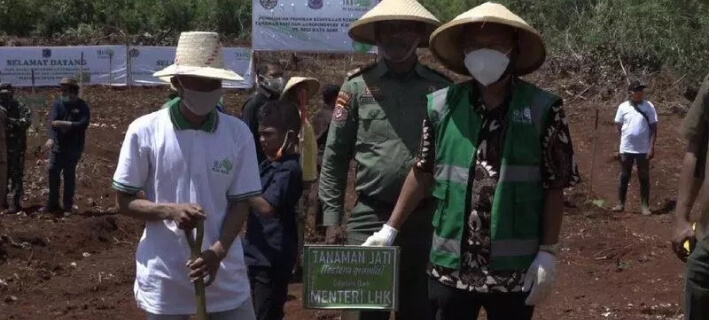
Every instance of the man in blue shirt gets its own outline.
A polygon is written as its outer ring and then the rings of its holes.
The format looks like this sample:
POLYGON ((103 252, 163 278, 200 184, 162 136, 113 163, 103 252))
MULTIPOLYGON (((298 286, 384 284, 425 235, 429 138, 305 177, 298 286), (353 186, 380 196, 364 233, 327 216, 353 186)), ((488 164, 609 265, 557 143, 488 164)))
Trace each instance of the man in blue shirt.
POLYGON ((280 320, 284 316, 283 307, 287 299, 288 286, 298 251, 298 240, 296 218, 296 205, 303 192, 303 185, 300 156, 296 151, 300 129, 300 120, 298 108, 294 103, 286 101, 268 102, 260 108, 258 117, 261 148, 267 158, 261 165, 260 169, 262 186, 262 196, 250 199, 251 211, 247 224, 246 240, 244 244, 244 254, 252 290, 252 298, 257 319, 262 320, 280 320))
POLYGON ((49 153, 49 198, 46 206, 40 211, 45 212, 57 212, 61 210, 59 203, 60 175, 63 174, 64 182, 63 208, 65 216, 70 215, 73 210, 75 187, 76 167, 84 149, 85 141, 85 132, 89 125, 90 115, 89 107, 85 101, 78 97, 79 87, 76 80, 71 78, 63 78, 60 83, 61 89, 61 97, 54 102, 48 118, 49 125, 47 133, 48 139, 45 145, 45 151, 49 153))

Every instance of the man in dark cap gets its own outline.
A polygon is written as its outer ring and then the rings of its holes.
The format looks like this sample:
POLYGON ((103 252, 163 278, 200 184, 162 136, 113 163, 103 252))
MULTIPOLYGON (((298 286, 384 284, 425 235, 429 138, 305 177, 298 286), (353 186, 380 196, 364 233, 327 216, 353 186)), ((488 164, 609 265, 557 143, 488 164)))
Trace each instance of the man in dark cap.
POLYGON ((628 88, 630 99, 619 106, 615 117, 615 121, 620 138, 619 150, 621 165, 620 183, 618 191, 619 202, 617 206, 613 208, 613 212, 624 212, 627 190, 633 166, 636 162, 641 194, 641 211, 644 216, 652 215, 649 205, 650 182, 649 177, 649 162, 654 156, 654 148, 656 139, 658 118, 654 105, 645 99, 644 89, 647 87, 638 81, 632 81, 628 88))
POLYGON ((47 206, 42 209, 43 212, 56 212, 61 210, 59 203, 60 175, 63 174, 64 182, 63 208, 65 217, 73 213, 75 187, 76 167, 84 149, 85 139, 85 132, 89 125, 90 115, 89 107, 85 101, 78 97, 79 87, 76 80, 71 78, 63 78, 60 83, 62 96, 53 103, 48 119, 50 125, 48 129, 48 139, 45 145, 45 151, 49 153, 49 197, 47 206))

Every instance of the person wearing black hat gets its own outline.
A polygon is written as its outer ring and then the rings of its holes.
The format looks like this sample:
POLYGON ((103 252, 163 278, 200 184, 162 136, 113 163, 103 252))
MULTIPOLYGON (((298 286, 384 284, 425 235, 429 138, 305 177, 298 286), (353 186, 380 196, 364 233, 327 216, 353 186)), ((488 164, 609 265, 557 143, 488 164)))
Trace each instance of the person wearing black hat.
POLYGON ((619 152, 621 164, 620 184, 618 190, 619 204, 613 208, 613 212, 623 212, 625 209, 627 190, 633 166, 636 162, 640 185, 641 199, 642 204, 641 211, 644 216, 652 215, 649 205, 650 184, 649 179, 649 162, 654 156, 654 150, 657 132, 657 115, 654 105, 645 99, 645 85, 636 80, 631 82, 628 89, 630 97, 628 101, 622 103, 618 108, 615 118, 617 130, 620 135, 619 152))
POLYGON ((46 207, 42 208, 41 212, 56 212, 61 210, 59 204, 60 174, 64 179, 64 193, 63 197, 64 215, 68 217, 73 211, 75 189, 76 167, 84 149, 85 139, 85 132, 89 125, 90 115, 89 107, 85 101, 78 97, 79 87, 76 80, 71 78, 63 78, 60 83, 61 95, 53 104, 48 119, 50 125, 48 129, 48 139, 44 147, 45 152, 49 152, 49 197, 46 207))

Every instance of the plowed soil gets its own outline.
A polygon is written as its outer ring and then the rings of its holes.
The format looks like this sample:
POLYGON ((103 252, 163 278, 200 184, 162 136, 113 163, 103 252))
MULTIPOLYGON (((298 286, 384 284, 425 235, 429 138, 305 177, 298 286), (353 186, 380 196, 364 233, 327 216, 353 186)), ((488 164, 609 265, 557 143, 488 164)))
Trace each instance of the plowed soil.
MULTIPOLYGON (((587 83, 572 74, 544 74, 533 77, 544 87, 552 89, 564 97, 572 129, 572 137, 583 180, 582 184, 568 191, 558 278, 553 295, 537 312, 535 319, 680 319, 683 264, 672 255, 668 241, 671 230, 671 219, 684 145, 677 131, 681 118, 675 111, 688 104, 672 81, 661 78, 652 83, 654 90, 649 93, 660 114, 660 131, 655 159, 651 168, 653 217, 639 216, 638 184, 635 178, 631 181, 629 212, 616 214, 606 209, 615 203, 618 167, 612 156, 619 140, 612 122, 616 106, 623 100, 623 83, 587 83), (597 108, 600 119, 594 147, 594 127, 597 108), (611 94, 603 93, 607 87, 614 88, 611 94)), ((132 290, 134 274, 134 251, 142 229, 141 223, 115 214, 113 193, 110 186, 121 143, 127 126, 134 118, 158 109, 168 96, 167 88, 137 88, 115 89, 95 87, 85 89, 84 94, 92 109, 92 123, 87 135, 87 149, 78 167, 77 202, 80 214, 66 218, 37 214, 37 210, 47 199, 46 155, 38 151, 46 137, 43 129, 31 134, 26 157, 24 212, 18 215, 0 215, 0 319, 141 319, 145 316, 135 305, 132 290)), ((316 76, 329 82, 340 83, 348 70, 366 58, 346 59, 325 55, 310 55, 288 63, 288 73, 316 76)), ((286 319, 339 319, 338 312, 329 311, 303 310, 300 284, 292 284, 286 319)), ((237 114, 248 92, 230 92, 226 99, 228 113, 237 114)), ((42 89, 38 91, 50 98, 57 94, 56 89, 42 89)), ((46 117, 46 110, 38 109, 38 120, 46 117)), ((348 201, 351 205, 355 197, 350 191, 348 201)), ((29 90, 19 90, 18 95, 28 94, 29 90)))

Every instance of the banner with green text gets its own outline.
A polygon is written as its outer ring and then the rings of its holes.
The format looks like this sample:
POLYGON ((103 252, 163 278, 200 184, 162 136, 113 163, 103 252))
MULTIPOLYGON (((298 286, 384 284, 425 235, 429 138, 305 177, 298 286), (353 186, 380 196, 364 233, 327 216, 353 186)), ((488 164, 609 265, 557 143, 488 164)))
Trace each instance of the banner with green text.
POLYGON ((371 46, 353 42, 348 35, 348 29, 351 22, 355 21, 380 2, 378 0, 252 0, 252 46, 255 51, 289 51, 312 52, 353 52, 374 53, 376 48, 371 46))

